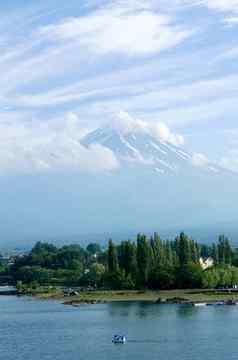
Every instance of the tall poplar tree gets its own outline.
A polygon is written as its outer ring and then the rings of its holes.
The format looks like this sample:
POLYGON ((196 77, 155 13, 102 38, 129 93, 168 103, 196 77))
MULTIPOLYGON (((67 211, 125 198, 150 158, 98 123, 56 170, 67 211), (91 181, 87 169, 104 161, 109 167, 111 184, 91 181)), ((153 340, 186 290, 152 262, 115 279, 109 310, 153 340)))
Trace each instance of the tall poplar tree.
POLYGON ((215 244, 212 245, 211 255, 213 259, 215 265, 217 265, 219 263, 219 259, 218 246, 215 244))
POLYGON ((118 271, 119 269, 118 259, 116 246, 114 244, 112 240, 109 240, 108 249, 108 269, 109 273, 114 273, 118 271))
POLYGON ((164 265, 165 263, 165 248, 163 243, 158 233, 154 233, 154 237, 152 238, 151 238, 150 242, 152 257, 152 262, 154 267, 159 267, 164 265))
POLYGON ((190 241, 187 235, 183 232, 182 232, 179 237, 178 242, 178 254, 180 265, 184 265, 189 263, 191 260, 191 250, 190 241))
POLYGON ((145 235, 142 235, 138 234, 137 239, 137 260, 138 268, 139 282, 142 286, 146 286, 148 279, 150 269, 151 259, 151 251, 150 246, 147 239, 145 235))

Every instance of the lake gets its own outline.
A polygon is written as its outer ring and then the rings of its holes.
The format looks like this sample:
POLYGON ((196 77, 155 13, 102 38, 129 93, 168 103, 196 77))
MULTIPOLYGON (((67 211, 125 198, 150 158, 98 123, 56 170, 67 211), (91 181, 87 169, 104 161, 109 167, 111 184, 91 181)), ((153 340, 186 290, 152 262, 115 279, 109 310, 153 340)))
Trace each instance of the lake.
POLYGON ((10 296, 0 296, 0 340, 1 358, 5 360, 97 360, 107 359, 166 360, 202 360, 228 360, 237 359, 238 353, 238 306, 196 308, 188 306, 166 305, 160 305, 144 303, 116 303, 89 305, 81 305, 77 307, 66 306, 54 301, 46 301, 10 296), (128 342, 123 345, 112 344, 111 339, 115 333, 127 334, 128 342))

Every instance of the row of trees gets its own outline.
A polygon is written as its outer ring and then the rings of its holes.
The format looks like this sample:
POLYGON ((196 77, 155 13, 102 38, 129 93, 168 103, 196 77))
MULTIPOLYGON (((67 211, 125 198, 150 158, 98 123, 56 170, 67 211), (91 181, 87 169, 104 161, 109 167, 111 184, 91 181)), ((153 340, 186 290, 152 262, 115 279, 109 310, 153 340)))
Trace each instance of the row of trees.
POLYGON ((25 283, 29 283, 35 281, 44 284, 48 283, 74 285, 84 285, 98 282, 98 274, 101 274, 105 272, 106 255, 98 244, 91 244, 85 249, 78 245, 77 244, 64 246, 59 248, 51 244, 38 242, 33 248, 28 255, 16 257, 14 263, 9 270, 15 281, 19 280, 25 283))
POLYGON ((220 235, 217 244, 212 244, 212 246, 206 245, 202 245, 201 248, 201 256, 204 257, 212 257, 216 265, 220 264, 225 265, 223 264, 229 265, 233 264, 238 267, 238 256, 237 258, 238 252, 234 249, 235 250, 232 249, 229 241, 228 238, 223 235, 220 235))
POLYGON ((201 287, 225 285, 229 286, 237 282, 234 274, 238 269, 231 265, 237 265, 237 258, 236 251, 232 249, 229 241, 225 236, 220 236, 217 244, 207 245, 200 245, 195 241, 189 238, 186 234, 182 233, 173 241, 162 241, 157 233, 149 239, 144 235, 138 235, 136 244, 129 241, 123 242, 118 246, 109 241, 108 260, 109 283, 111 287, 115 286, 118 288, 120 284, 122 288, 128 287, 141 288, 160 288, 164 289, 177 288, 186 288, 201 287), (203 270, 200 263, 200 257, 205 258, 212 257, 214 262, 214 269, 213 273, 208 272, 209 276, 203 270), (226 283, 218 275, 225 272, 229 275, 232 271, 233 276, 225 275, 226 283), (208 282, 216 270, 216 281, 208 282))
POLYGON ((83 286, 92 286, 116 289, 135 289, 144 288, 159 289, 229 286, 238 282, 238 258, 236 249, 232 249, 229 241, 225 236, 220 236, 217 244, 207 245, 200 245, 183 232, 173 241, 165 241, 156 233, 150 238, 142 234, 138 234, 136 242, 124 241, 117 245, 110 239, 107 249, 103 249, 97 244, 91 244, 85 249, 78 245, 70 245, 59 248, 47 243, 37 243, 28 255, 21 257, 17 257, 9 270, 15 281, 20 280, 25 283, 36 281, 41 284, 67 284, 83 286), (204 272, 199 262, 201 257, 206 258, 211 256, 214 260, 214 267, 204 272))

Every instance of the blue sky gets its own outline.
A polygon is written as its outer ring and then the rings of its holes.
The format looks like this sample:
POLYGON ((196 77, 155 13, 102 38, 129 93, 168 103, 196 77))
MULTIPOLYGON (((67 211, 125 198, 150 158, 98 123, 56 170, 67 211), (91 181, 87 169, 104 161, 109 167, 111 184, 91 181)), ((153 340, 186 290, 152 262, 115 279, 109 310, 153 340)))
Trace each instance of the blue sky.
POLYGON ((237 111, 238 75, 237 71, 238 43, 237 37, 238 17, 238 0, 220 0, 122 1, 72 1, 60 3, 55 0, 37 2, 30 0, 22 2, 11 0, 0 4, 1 23, 0 60, 1 83, 0 96, 0 138, 2 145, 0 152, 0 163, 1 175, 31 171, 50 170, 49 153, 55 149, 61 159, 56 166, 72 168, 72 152, 80 153, 75 162, 84 168, 82 157, 92 163, 104 163, 105 155, 110 169, 116 166, 112 153, 95 155, 96 151, 86 154, 72 145, 72 134, 78 136, 112 119, 118 112, 125 111, 132 117, 150 122, 163 122, 173 131, 183 135, 187 149, 202 153, 210 159, 238 171, 238 142, 237 111))

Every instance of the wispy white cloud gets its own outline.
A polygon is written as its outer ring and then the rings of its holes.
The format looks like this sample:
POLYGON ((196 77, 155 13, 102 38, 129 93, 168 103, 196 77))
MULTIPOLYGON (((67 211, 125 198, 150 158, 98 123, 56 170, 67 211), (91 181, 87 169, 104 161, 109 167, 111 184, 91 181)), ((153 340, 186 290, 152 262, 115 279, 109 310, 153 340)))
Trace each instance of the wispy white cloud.
POLYGON ((236 0, 175 0, 177 7, 182 6, 204 6, 212 10, 223 12, 237 12, 238 10, 238 1, 236 0))
POLYGON ((156 82, 150 79, 145 82, 143 79, 135 84, 130 84, 130 73, 128 73, 129 81, 119 83, 120 78, 113 77, 107 81, 102 89, 101 85, 101 81, 103 81, 103 77, 99 77, 89 81, 83 81, 70 86, 67 86, 43 93, 37 94, 26 94, 14 97, 9 100, 9 104, 27 107, 35 107, 52 106, 86 101, 92 103, 103 103, 118 112, 120 107, 132 111, 144 109, 145 110, 163 110, 186 105, 190 107, 195 103, 199 106, 204 103, 218 99, 233 98, 238 94, 238 76, 235 74, 216 78, 212 78, 180 84, 166 87, 164 83, 159 81, 156 82))
POLYGON ((169 127, 164 123, 159 121, 153 122, 147 122, 143 120, 133 117, 126 112, 122 111, 116 114, 112 120, 108 125, 110 127, 124 134, 132 132, 147 133, 158 140, 162 141, 167 142, 176 146, 184 145, 184 138, 181 134, 177 134, 171 131, 169 127))
POLYGON ((165 88, 160 91, 155 91, 144 94, 134 97, 134 102, 135 106, 141 104, 148 104, 152 108, 169 108, 177 106, 178 107, 184 104, 190 105, 194 103, 199 104, 219 98, 232 97, 238 93, 238 77, 235 73, 234 75, 226 76, 218 78, 201 80, 202 81, 197 81, 186 84, 165 88))
POLYGON ((225 50, 218 58, 219 61, 226 60, 231 60, 231 61, 237 58, 238 56, 238 46, 232 46, 234 47, 230 47, 230 48, 225 50))
MULTIPOLYGON (((85 89, 83 94, 76 89, 77 93, 66 94, 64 88, 62 95, 55 85, 61 79, 61 84, 68 83, 67 78, 85 79, 85 70, 94 69, 96 63, 102 71, 102 65, 101 61, 105 62, 105 55, 109 56, 120 54, 124 57, 133 56, 138 57, 151 54, 157 54, 164 50, 174 48, 192 35, 192 30, 178 22, 174 16, 164 15, 160 12, 156 12, 151 5, 153 1, 146 1, 143 6, 137 1, 126 2, 122 1, 116 1, 100 9, 92 11, 86 15, 64 19, 58 23, 53 22, 49 25, 45 25, 39 28, 38 25, 28 30, 28 34, 23 33, 18 35, 16 30, 9 34, 5 31, 6 40, 1 48, 2 55, 0 60, 1 86, 0 98, 6 102, 16 100, 15 106, 46 106, 54 104, 62 104, 68 101, 77 101, 83 99, 87 99, 89 95, 94 93, 94 88, 85 89), (36 97, 38 87, 41 91, 36 97), (50 82, 52 90, 48 90, 50 82), (91 52, 97 53, 96 57, 91 52)), ((112 73, 111 60, 108 67, 112 73)), ((37 13, 33 18, 37 19, 37 13)))
POLYGON ((90 110, 93 117, 97 114, 105 114, 106 117, 115 112, 119 112, 121 108, 130 113, 139 113, 148 120, 159 121, 164 121, 173 125, 180 126, 188 125, 191 127, 193 123, 198 124, 199 121, 204 120, 216 121, 227 114, 238 111, 237 99, 238 91, 238 76, 234 75, 194 82, 179 86, 174 86, 161 90, 164 86, 158 84, 158 91, 150 91, 144 86, 145 93, 133 95, 133 91, 130 95, 118 98, 117 96, 105 97, 102 100, 94 99, 90 109, 82 104, 79 109, 81 116, 85 109, 88 113, 90 110))
POLYGON ((170 16, 157 13, 146 8, 141 8, 136 1, 133 6, 123 5, 119 2, 115 2, 115 6, 111 6, 98 10, 91 14, 83 17, 75 17, 67 19, 58 24, 49 25, 43 27, 38 30, 38 36, 42 37, 49 41, 54 43, 57 41, 62 42, 73 41, 84 48, 89 50, 94 53, 104 54, 105 53, 123 53, 130 56, 135 55, 144 55, 154 53, 158 53, 164 50, 172 48, 183 42, 186 39, 191 36, 192 31, 184 26, 179 25, 170 16))
POLYGON ((230 149, 225 155, 221 157, 220 162, 221 166, 237 173, 238 173, 238 149, 230 149))
POLYGON ((193 153, 192 158, 192 164, 197 167, 207 167, 208 163, 209 165, 209 161, 207 157, 207 156, 201 153, 193 153))
POLYGON ((52 121, 45 123, 20 122, 12 120, 0 123, 0 174, 17 174, 41 172, 73 171, 94 172, 107 172, 117 169, 119 165, 118 161, 114 155, 110 150, 99 145, 92 146, 88 150, 80 144, 81 131, 76 114, 69 113, 62 121, 52 121))
POLYGON ((150 117, 151 119, 158 118, 158 116, 172 126, 181 127, 185 128, 192 129, 194 125, 199 127, 199 123, 204 128, 208 127, 210 129, 216 127, 219 123, 223 123, 223 119, 227 119, 228 113, 230 116, 234 116, 238 109, 237 101, 237 97, 230 97, 223 99, 216 99, 212 101, 209 101, 198 104, 190 104, 159 111, 158 111, 156 115, 152 114, 150 117), (201 124, 205 124, 205 126, 201 124))
POLYGON ((227 12, 228 11, 234 12, 238 12, 238 0, 201 0, 200 2, 210 8, 215 10, 227 12))
POLYGON ((236 16, 232 16, 234 17, 227 17, 224 19, 224 23, 228 25, 229 26, 231 26, 238 25, 238 17, 236 16))

